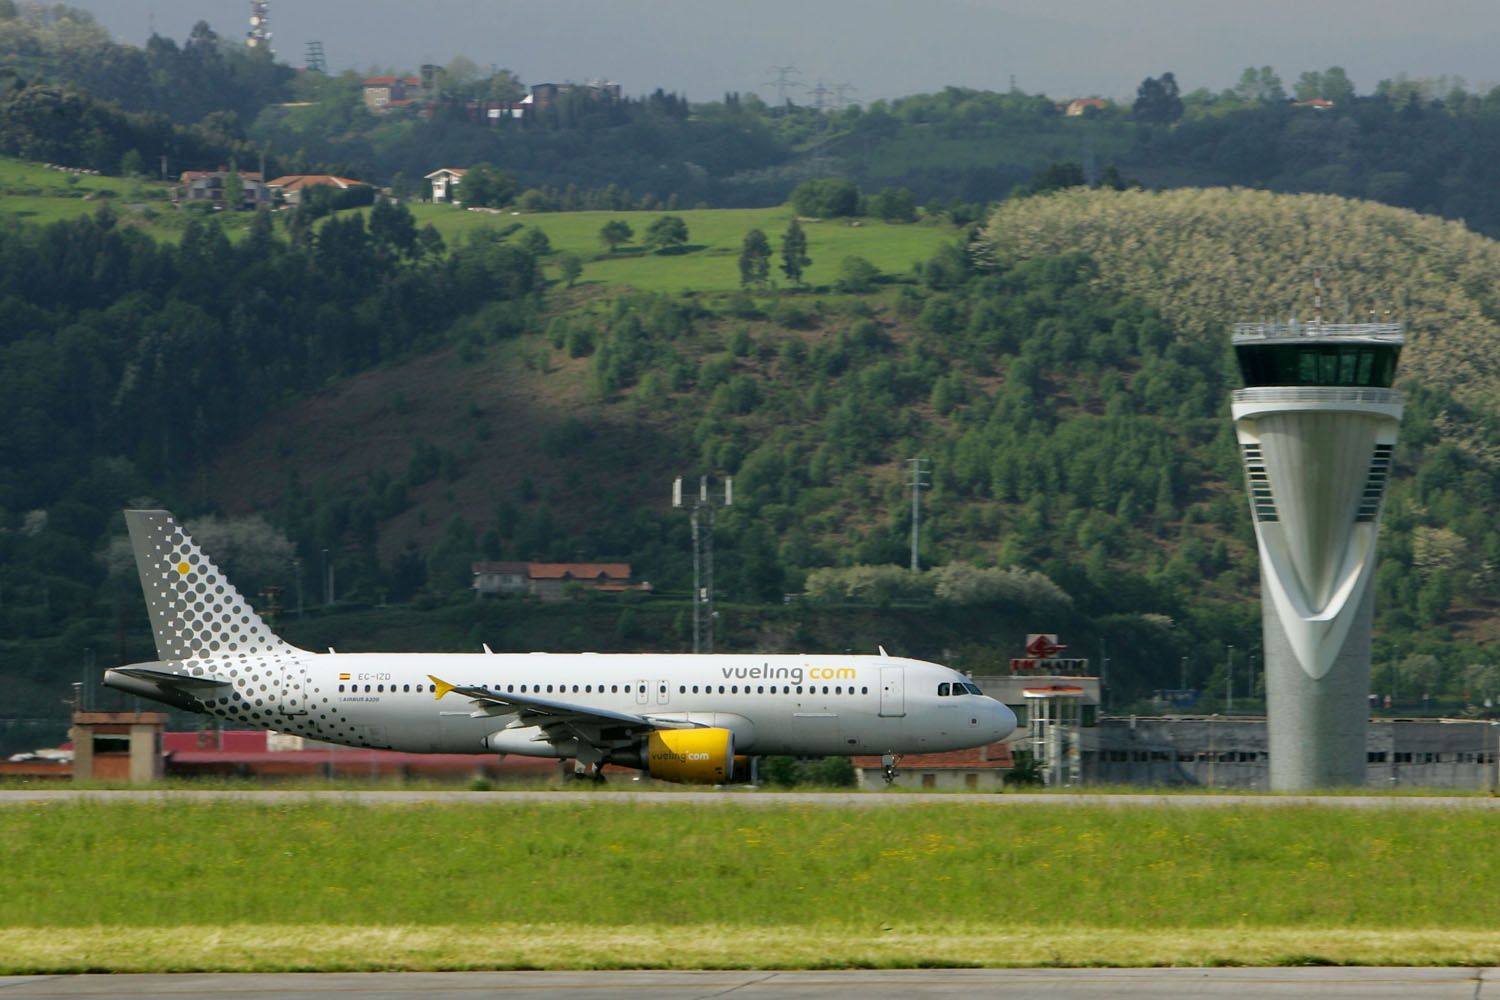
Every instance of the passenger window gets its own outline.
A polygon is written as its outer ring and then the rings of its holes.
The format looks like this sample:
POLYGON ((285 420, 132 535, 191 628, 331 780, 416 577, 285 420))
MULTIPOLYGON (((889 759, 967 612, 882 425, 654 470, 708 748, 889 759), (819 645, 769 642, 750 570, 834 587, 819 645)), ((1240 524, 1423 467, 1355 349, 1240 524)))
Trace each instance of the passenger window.
POLYGON ((860 694, 868 694, 868 687, 862 686, 860 690, 860 694))
POLYGON ((940 684, 938 687, 938 696, 950 696, 950 684, 945 682, 940 684))
POLYGON ((735 686, 731 686, 731 690, 730 688, 731 693, 738 693, 738 689, 737 685, 735 686))
POLYGON ((682 684, 679 688, 679 694, 686 694, 686 686, 682 684))
POLYGON ((345 685, 341 684, 340 684, 337 690, 341 693, 345 691, 345 685))
POLYGON ((764 686, 757 686, 757 693, 762 694, 766 692, 764 686))
POLYGON ((618 693, 619 690, 618 685, 611 685, 611 693, 618 693))
POLYGON ((834 690, 834 694, 839 695, 837 694, 842 694, 842 690, 841 686, 836 686, 834 690))
POLYGON ((549 684, 546 688, 546 693, 553 693, 553 685, 549 684))

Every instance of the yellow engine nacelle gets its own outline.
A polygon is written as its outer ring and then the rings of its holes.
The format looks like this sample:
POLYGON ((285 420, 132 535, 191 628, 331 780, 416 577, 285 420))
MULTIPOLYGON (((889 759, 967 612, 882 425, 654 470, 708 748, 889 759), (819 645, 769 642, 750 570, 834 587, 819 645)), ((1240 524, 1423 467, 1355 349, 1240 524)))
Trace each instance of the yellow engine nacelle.
POLYGON ((650 733, 646 742, 644 768, 651 778, 684 783, 721 784, 733 782, 735 774, 735 761, 733 732, 723 727, 679 730, 660 730, 650 733))

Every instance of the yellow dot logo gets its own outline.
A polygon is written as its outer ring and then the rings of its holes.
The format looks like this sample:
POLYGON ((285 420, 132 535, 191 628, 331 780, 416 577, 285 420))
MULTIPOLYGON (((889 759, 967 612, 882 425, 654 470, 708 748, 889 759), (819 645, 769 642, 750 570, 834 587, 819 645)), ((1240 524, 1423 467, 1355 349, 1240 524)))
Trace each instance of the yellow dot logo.
POLYGON ((180 575, 187 575, 190 571, 190 565, 185 561, 178 563, 176 568, 180 575))

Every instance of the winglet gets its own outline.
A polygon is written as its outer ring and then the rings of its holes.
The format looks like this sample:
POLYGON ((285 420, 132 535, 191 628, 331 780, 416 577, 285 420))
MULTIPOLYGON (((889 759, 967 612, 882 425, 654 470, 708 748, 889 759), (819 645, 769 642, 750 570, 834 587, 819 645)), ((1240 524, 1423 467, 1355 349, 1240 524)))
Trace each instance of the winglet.
POLYGON ((881 658, 888 658, 889 656, 883 645, 878 646, 879 654, 881 658))
POLYGON ((435 700, 440 700, 448 693, 454 690, 456 686, 432 675, 428 675, 430 680, 435 684, 435 700))
POLYGON ((486 655, 494 655, 493 652, 487 643, 482 643, 482 647, 486 655))

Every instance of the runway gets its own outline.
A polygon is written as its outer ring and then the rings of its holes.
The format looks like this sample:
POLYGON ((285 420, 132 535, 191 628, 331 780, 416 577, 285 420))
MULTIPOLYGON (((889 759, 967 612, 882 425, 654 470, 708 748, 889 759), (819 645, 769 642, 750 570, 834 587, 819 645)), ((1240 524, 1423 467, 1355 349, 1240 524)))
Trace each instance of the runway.
POLYGON ((1500 970, 1455 968, 1319 968, 1194 969, 930 970, 779 972, 530 972, 60 976, 54 977, 0 977, 0 999, 14 1000, 80 1000, 84 998, 274 1000, 289 997, 315 997, 324 1000, 444 1000, 484 995, 516 1000, 604 1000, 621 997, 685 1000, 731 997, 752 1000, 821 1000, 834 997, 891 998, 1047 997, 1053 1000, 1200 998, 1358 998, 1365 1000, 1484 1000, 1500 999, 1500 970))
POLYGON ((1500 809, 1500 798, 1473 796, 1197 794, 931 793, 896 791, 846 792, 784 792, 741 788, 717 790, 648 791, 601 789, 561 791, 512 790, 508 791, 289 789, 174 789, 98 790, 61 788, 0 791, 0 806, 82 800, 97 802, 237 800, 275 803, 331 799, 375 805, 415 803, 497 805, 510 803, 683 805, 741 807, 785 806, 882 808, 887 807, 949 805, 1002 808, 1038 805, 1134 808, 1224 808, 1317 806, 1322 808, 1415 810, 1432 809, 1500 809))

